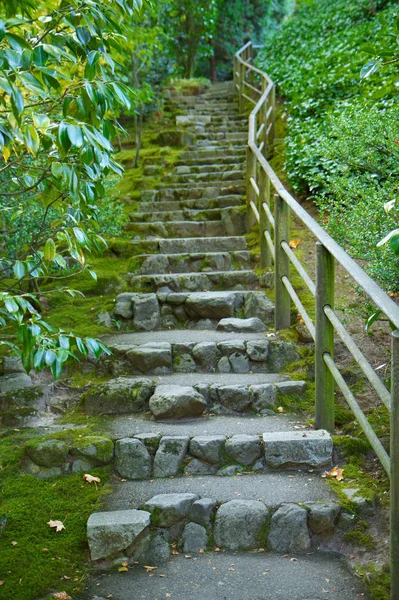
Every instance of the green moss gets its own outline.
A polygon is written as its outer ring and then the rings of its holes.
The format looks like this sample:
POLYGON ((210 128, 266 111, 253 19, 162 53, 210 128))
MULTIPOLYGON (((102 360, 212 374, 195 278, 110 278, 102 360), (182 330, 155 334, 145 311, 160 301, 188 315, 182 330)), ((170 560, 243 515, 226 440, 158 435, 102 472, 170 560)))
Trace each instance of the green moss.
POLYGON ((31 435, 31 431, 21 432, 11 431, 0 439, 1 483, 0 515, 7 519, 6 526, 1 532, 0 570, 4 584, 1 589, 1 596, 6 600, 31 600, 55 591, 65 591, 72 595, 84 589, 84 580, 87 569, 85 562, 87 548, 86 539, 86 525, 88 516, 94 511, 99 509, 102 496, 110 491, 107 483, 108 473, 106 469, 93 469, 92 474, 100 477, 102 483, 97 487, 82 484, 82 479, 80 475, 56 477, 48 480, 42 480, 26 474, 19 469, 24 445, 31 435), (58 534, 46 524, 50 519, 63 521, 66 529, 58 534), (11 545, 14 540, 18 545, 11 545))
POLYGON ((349 543, 355 544, 363 547, 370 551, 376 549, 376 543, 372 535, 364 531, 362 527, 360 528, 356 528, 349 532, 344 535, 344 540, 349 543))
POLYGON ((390 600, 390 574, 389 565, 384 565, 383 569, 378 569, 375 564, 369 563, 356 569, 357 574, 363 581, 370 594, 370 598, 373 600, 390 600))

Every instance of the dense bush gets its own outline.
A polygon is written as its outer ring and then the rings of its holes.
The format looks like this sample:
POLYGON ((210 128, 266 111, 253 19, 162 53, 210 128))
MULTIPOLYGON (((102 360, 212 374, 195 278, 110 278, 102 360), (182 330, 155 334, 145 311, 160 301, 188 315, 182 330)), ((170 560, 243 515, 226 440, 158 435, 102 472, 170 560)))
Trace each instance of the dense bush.
POLYGON ((385 213, 384 204, 395 198, 399 183, 399 154, 398 150, 399 130, 397 80, 397 70, 395 65, 379 71, 370 78, 360 81, 360 72, 368 58, 364 50, 372 39, 373 46, 384 45, 387 34, 392 33, 397 1, 370 2, 365 0, 349 3, 344 0, 302 1, 294 16, 285 22, 266 45, 259 59, 261 65, 277 83, 281 94, 285 97, 288 116, 288 135, 286 147, 286 167, 291 183, 296 190, 310 194, 327 217, 327 225, 330 231, 354 256, 368 261, 367 270, 387 288, 399 290, 399 268, 391 248, 378 249, 376 245, 397 223, 398 212, 385 213))

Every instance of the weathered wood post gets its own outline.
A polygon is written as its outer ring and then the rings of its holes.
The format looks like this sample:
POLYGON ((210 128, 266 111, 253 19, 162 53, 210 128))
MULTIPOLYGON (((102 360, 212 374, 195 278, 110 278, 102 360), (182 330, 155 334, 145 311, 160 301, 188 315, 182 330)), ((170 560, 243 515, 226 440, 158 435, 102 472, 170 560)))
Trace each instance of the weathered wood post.
POLYGON ((287 290, 283 283, 283 277, 289 278, 290 261, 288 257, 281 247, 283 241, 289 242, 290 222, 290 208, 280 196, 276 193, 275 200, 275 329, 280 330, 290 327, 291 319, 291 300, 287 290))
POLYGON ((391 600, 399 600, 399 331, 395 330, 392 335, 391 400, 390 448, 390 460, 391 464, 390 483, 390 567, 391 589, 391 600))
POLYGON ((334 258, 330 253, 321 243, 317 241, 316 246, 316 320, 315 327, 316 331, 315 348, 315 379, 316 391, 315 414, 316 429, 325 429, 332 432, 335 426, 334 413, 334 379, 324 360, 324 354, 327 353, 334 357, 334 329, 324 311, 325 305, 334 308, 334 258))
POLYGON ((259 230, 260 242, 260 265, 262 268, 272 266, 272 259, 269 247, 265 237, 265 232, 270 232, 271 227, 266 213, 263 207, 264 202, 270 207, 271 186, 269 178, 263 168, 260 168, 259 183, 260 194, 259 197, 259 209, 258 207, 260 218, 259 230))
POLYGON ((250 147, 251 146, 247 146, 247 178, 246 182, 247 202, 247 232, 250 233, 256 223, 256 218, 254 214, 253 210, 251 206, 251 202, 254 202, 256 205, 257 200, 255 191, 251 183, 251 178, 253 178, 255 182, 257 178, 257 163, 256 158, 250 147))

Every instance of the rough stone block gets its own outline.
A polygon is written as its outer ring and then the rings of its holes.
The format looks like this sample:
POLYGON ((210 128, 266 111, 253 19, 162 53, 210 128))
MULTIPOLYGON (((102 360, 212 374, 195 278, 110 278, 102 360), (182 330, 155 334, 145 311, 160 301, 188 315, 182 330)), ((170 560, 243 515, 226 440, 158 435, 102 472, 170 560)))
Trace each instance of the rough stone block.
POLYGON ((150 532, 138 541, 134 549, 133 554, 135 561, 137 561, 141 564, 155 566, 164 564, 169 561, 171 554, 170 548, 162 533, 156 532, 150 532))
POLYGON ((142 441, 135 438, 125 438, 116 441, 115 448, 115 465, 116 469, 121 476, 127 479, 135 480, 140 479, 145 479, 149 478, 151 474, 152 460, 151 456, 142 441))
POLYGON ((269 351, 269 340, 260 340, 258 341, 248 341, 246 345, 247 352, 250 359, 254 361, 266 361, 268 357, 269 351))
POLYGON ((122 511, 115 511, 94 513, 89 517, 87 525, 87 533, 91 556, 91 560, 96 560, 111 557, 118 552, 123 551, 131 545, 140 533, 142 533, 150 523, 150 513, 145 511, 137 510, 124 510, 122 511))
POLYGON ((171 344, 164 342, 157 343, 150 343, 139 346, 129 351, 126 356, 135 368, 143 373, 147 373, 152 371, 155 373, 160 372, 166 372, 172 368, 172 351, 171 344))
POLYGON ((139 378, 119 377, 102 384, 92 386, 81 398, 82 406, 87 413, 92 415, 103 414, 127 414, 140 412, 148 408, 148 401, 153 394, 155 389, 155 385, 151 379, 143 378, 139 378))
POLYGON ((261 443, 259 436, 255 435, 241 434, 236 434, 226 441, 225 448, 227 455, 234 460, 246 466, 252 465, 255 461, 261 457, 262 450, 261 443))
POLYGON ((220 386, 218 389, 218 394, 220 401, 225 407, 238 412, 242 412, 248 408, 250 404, 251 400, 251 395, 248 387, 243 385, 233 385, 229 386, 220 386))
POLYGON ((182 538, 183 544, 183 551, 187 553, 198 553, 202 550, 206 549, 208 542, 208 537, 206 529, 202 526, 196 523, 188 523, 184 529, 182 538))
POLYGON ((285 381, 283 382, 276 383, 276 387, 281 394, 303 394, 306 389, 306 381, 285 381))
POLYGON ((189 450, 191 455, 206 462, 216 465, 221 463, 223 456, 223 451, 226 437, 222 435, 216 435, 212 436, 198 436, 191 439, 189 450))
POLYGON ((158 300, 156 294, 144 294, 141 296, 137 295, 133 300, 133 322, 136 329, 140 331, 148 331, 153 330, 159 327, 161 322, 160 310, 158 300))
POLYGON ((234 315, 235 302, 236 300, 234 294, 229 292, 201 292, 190 294, 185 303, 185 307, 186 311, 191 318, 208 318, 213 320, 217 320, 232 316, 234 315))
POLYGON ((271 521, 268 539, 268 547, 272 550, 283 553, 294 552, 306 552, 310 547, 310 538, 307 525, 307 510, 295 504, 283 504, 273 515, 271 521))
POLYGON ((151 514, 151 520, 153 524, 159 527, 170 527, 181 521, 187 520, 192 504, 199 499, 197 495, 190 493, 174 493, 170 494, 164 494, 156 495, 145 503, 145 507, 151 514))
POLYGON ((219 352, 217 348, 216 343, 212 342, 202 342, 195 345, 192 351, 192 354, 198 366, 202 369, 209 371, 216 371, 217 363, 220 356, 219 352))
POLYGON ((259 412, 263 410, 272 408, 275 406, 276 400, 277 395, 276 388, 273 384, 259 384, 250 386, 251 398, 251 405, 254 411, 259 412))
POLYGON ((196 500, 191 506, 189 514, 189 520, 199 524, 206 528, 210 528, 216 509, 216 501, 212 499, 208 498, 201 498, 203 499, 196 500))
POLYGON ((194 458, 184 467, 184 475, 214 475, 217 471, 217 466, 212 465, 208 463, 200 461, 199 459, 194 458))
POLYGON ((150 409, 156 419, 176 419, 200 417, 206 408, 206 402, 201 394, 200 394, 192 387, 188 386, 166 385, 162 385, 157 387, 155 392, 149 402, 150 409))
POLYGON ((71 448, 71 454, 80 457, 87 459, 93 464, 97 464, 100 465, 112 462, 114 453, 114 443, 110 438, 98 436, 86 436, 76 441, 71 448))
POLYGON ((29 441, 25 444, 25 452, 33 462, 40 466, 48 468, 55 467, 61 467, 66 461, 69 451, 69 447, 67 443, 60 440, 50 439, 37 442, 33 440, 29 441))
POLYGON ((340 512, 340 506, 336 503, 311 503, 307 502, 306 505, 310 511, 308 515, 308 525, 312 532, 316 534, 333 534, 335 523, 340 512))
POLYGON ((269 322, 273 321, 274 315, 274 306, 272 302, 265 293, 261 292, 253 291, 246 294, 245 298, 244 313, 246 318, 256 317, 261 319, 262 321, 269 322))
POLYGON ((258 318, 250 318, 246 319, 234 318, 222 318, 219 322, 217 326, 217 331, 234 332, 251 333, 258 332, 262 332, 267 330, 267 328, 262 321, 258 318))
POLYGON ((154 477, 160 478, 163 477, 175 476, 181 471, 184 459, 188 450, 189 440, 188 436, 165 436, 161 439, 154 461, 154 477))
POLYGON ((276 468, 303 466, 318 468, 331 465, 333 445, 331 437, 327 431, 323 430, 317 431, 300 431, 282 432, 264 433, 263 436, 266 463, 269 467, 276 468))
POLYGON ((268 510, 262 502, 256 501, 234 500, 221 505, 216 514, 214 533, 216 544, 220 547, 231 550, 248 549, 258 548, 262 541, 261 536, 269 514, 268 510))

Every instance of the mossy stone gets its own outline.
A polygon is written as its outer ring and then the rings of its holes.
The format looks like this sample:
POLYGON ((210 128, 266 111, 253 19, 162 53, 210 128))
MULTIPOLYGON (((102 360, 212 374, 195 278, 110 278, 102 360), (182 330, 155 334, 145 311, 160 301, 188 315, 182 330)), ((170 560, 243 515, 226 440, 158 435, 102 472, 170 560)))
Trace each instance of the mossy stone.
POLYGON ((30 440, 25 445, 25 452, 33 462, 40 466, 48 468, 62 466, 65 462, 67 458, 69 450, 69 447, 67 443, 63 441, 52 439, 46 440, 30 440))
POLYGON ((71 448, 71 453, 74 455, 87 458, 95 464, 102 465, 108 464, 113 460, 114 448, 113 442, 110 438, 97 436, 87 436, 77 441, 71 448))

